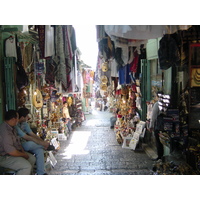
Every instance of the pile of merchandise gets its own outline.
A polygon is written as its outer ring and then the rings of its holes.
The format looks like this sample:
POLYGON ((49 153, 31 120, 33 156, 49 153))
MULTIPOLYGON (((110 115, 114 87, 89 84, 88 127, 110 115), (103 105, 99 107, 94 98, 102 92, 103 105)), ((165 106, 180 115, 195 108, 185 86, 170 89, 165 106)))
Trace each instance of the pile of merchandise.
POLYGON ((152 171, 152 175, 191 175, 191 174, 195 175, 194 172, 190 166, 184 163, 176 164, 172 161, 170 162, 162 162, 162 160, 160 160, 156 162, 153 166, 152 171))

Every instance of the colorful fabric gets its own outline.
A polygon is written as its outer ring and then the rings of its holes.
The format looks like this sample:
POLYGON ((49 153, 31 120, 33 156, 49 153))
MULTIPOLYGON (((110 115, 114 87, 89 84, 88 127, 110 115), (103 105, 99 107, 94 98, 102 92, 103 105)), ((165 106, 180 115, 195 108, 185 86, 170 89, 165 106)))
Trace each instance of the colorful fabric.
POLYGON ((130 71, 136 73, 138 68, 139 55, 138 54, 136 50, 134 53, 134 58, 130 65, 130 71))

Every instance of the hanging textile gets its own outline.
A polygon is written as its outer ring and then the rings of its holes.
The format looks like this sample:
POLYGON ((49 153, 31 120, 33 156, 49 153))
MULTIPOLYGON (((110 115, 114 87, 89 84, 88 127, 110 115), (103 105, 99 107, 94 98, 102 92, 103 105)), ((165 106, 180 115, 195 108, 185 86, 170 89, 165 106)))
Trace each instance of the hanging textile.
POLYGON ((11 36, 5 40, 5 56, 8 57, 14 57, 16 59, 15 61, 17 62, 17 52, 16 41, 15 36, 11 36))
POLYGON ((38 25, 38 29, 39 43, 40 53, 40 57, 42 60, 45 56, 44 57, 45 52, 44 54, 45 50, 44 51, 45 47, 45 25, 38 25))
POLYGON ((77 48, 76 41, 76 37, 75 30, 73 26, 69 26, 71 27, 71 36, 70 36, 72 51, 74 57, 74 53, 77 48))
POLYGON ((54 27, 52 27, 49 25, 45 25, 45 40, 44 55, 45 57, 49 57, 54 55, 54 27))
POLYGON ((71 35, 70 30, 71 32, 71 25, 66 25, 62 26, 63 30, 64 46, 64 51, 66 66, 67 85, 67 88, 68 92, 72 92, 74 87, 72 82, 73 78, 73 73, 75 73, 71 71, 73 71, 72 66, 73 68, 73 54, 71 41, 70 39, 71 35))
POLYGON ((131 73, 130 69, 130 65, 128 64, 122 67, 120 67, 119 72, 119 84, 121 85, 126 84, 130 84, 131 82, 130 71, 131 73))
POLYGON ((132 62, 130 64, 130 71, 136 73, 137 71, 138 66, 139 56, 136 50, 134 53, 134 58, 132 62))
POLYGON ((67 60, 67 66, 71 68, 72 66, 72 61, 73 55, 71 43, 70 36, 70 27, 65 25, 63 26, 64 42, 65 57, 67 60))
POLYGON ((119 70, 119 84, 121 85, 125 84, 125 67, 120 67, 119 70))
POLYGON ((56 31, 55 37, 56 45, 55 50, 56 48, 56 53, 54 57, 53 55, 53 60, 55 61, 56 65, 56 69, 55 73, 56 81, 60 82, 61 81, 63 88, 66 92, 67 88, 67 76, 65 60, 64 48, 63 33, 62 27, 63 26, 59 25, 57 26, 56 27, 56 31))
POLYGON ((115 59, 118 65, 117 64, 117 69, 118 71, 120 67, 124 65, 124 63, 122 59, 122 49, 120 48, 116 48, 115 51, 115 59))
POLYGON ((45 81, 50 85, 54 85, 55 81, 55 71, 56 69, 55 64, 52 59, 47 59, 46 62, 46 66, 45 81))
POLYGON ((96 25, 97 41, 98 42, 102 40, 102 39, 106 37, 106 34, 104 29, 104 25, 96 25))
POLYGON ((24 48, 23 65, 26 70, 27 68, 27 67, 31 65, 33 62, 32 63, 33 59, 33 56, 32 58, 33 54, 33 45, 30 43, 28 44, 24 43, 26 44, 24 48))
POLYGON ((167 33, 171 34, 174 33, 179 30, 184 30, 190 28, 190 26, 186 25, 185 26, 173 25, 105 25, 104 27, 105 31, 109 36, 113 35, 119 37, 130 39, 145 40, 149 39, 153 39, 158 38, 163 36, 163 33, 167 33))
POLYGON ((25 70, 22 63, 23 63, 22 60, 22 56, 20 46, 17 45, 18 43, 19 45, 18 40, 16 35, 16 43, 17 56, 17 60, 16 64, 17 68, 16 78, 16 82, 18 90, 20 90, 27 86, 29 84, 29 80, 25 70))

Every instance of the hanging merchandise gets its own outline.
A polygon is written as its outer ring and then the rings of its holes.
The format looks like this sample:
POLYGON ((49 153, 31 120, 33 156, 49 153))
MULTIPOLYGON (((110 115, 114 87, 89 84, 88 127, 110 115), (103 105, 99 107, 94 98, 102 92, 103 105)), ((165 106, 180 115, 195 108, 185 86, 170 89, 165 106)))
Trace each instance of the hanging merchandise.
POLYGON ((60 82, 61 81, 63 88, 66 92, 68 84, 66 68, 66 64, 64 44, 64 37, 63 33, 64 35, 63 30, 61 25, 57 25, 55 29, 55 41, 56 43, 55 48, 56 52, 54 56, 53 55, 53 59, 56 64, 56 68, 55 75, 56 81, 60 82))
POLYGON ((107 91, 107 85, 103 84, 101 84, 100 87, 101 90, 106 91, 107 91))
POLYGON ((103 72, 107 72, 108 70, 108 62, 105 62, 103 63, 101 68, 103 72))
POLYGON ((71 106, 73 102, 71 95, 69 98, 68 96, 67 102, 69 106, 71 106))
POLYGON ((101 75, 101 80, 102 84, 107 84, 108 83, 108 79, 104 74, 102 77, 101 75))
POLYGON ((107 91, 107 86, 108 80, 107 76, 103 75, 102 77, 101 75, 101 80, 100 89, 104 91, 107 91))
POLYGON ((159 59, 160 67, 161 70, 166 70, 171 67, 173 67, 177 65, 179 65, 180 59, 180 55, 177 43, 176 41, 171 34, 166 34, 160 41, 160 47, 158 51, 158 55, 159 59))
POLYGON ((5 56, 8 57, 13 57, 15 58, 15 62, 17 62, 17 50, 15 36, 11 35, 10 37, 5 40, 5 56))
POLYGON ((200 87, 200 69, 196 68, 192 68, 191 71, 191 76, 190 74, 191 79, 190 77, 191 81, 191 85, 190 83, 191 87, 200 87))
POLYGON ((23 107, 25 105, 26 101, 27 91, 26 93, 26 88, 21 89, 18 93, 17 102, 17 106, 19 107, 23 107))
POLYGON ((17 67, 16 82, 18 90, 20 90, 26 87, 29 83, 28 77, 23 67, 24 66, 19 66, 21 65, 17 66, 17 67))
POLYGON ((42 108, 43 104, 43 98, 41 93, 40 90, 36 89, 33 95, 33 104, 36 109, 38 109, 42 108))
POLYGON ((134 52, 134 58, 132 62, 130 64, 130 71, 136 73, 138 68, 139 55, 136 49, 134 52))
POLYGON ((36 65, 36 74, 38 75, 42 75, 44 72, 44 62, 37 62, 36 65))

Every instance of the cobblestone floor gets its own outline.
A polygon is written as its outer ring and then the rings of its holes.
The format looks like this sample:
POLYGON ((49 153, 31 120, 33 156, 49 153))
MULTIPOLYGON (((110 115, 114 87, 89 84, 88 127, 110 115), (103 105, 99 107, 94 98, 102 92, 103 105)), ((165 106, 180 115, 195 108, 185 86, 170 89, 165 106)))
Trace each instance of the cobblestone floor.
POLYGON ((59 151, 55 155, 57 162, 56 166, 48 174, 55 175, 147 175, 151 174, 151 171, 153 162, 147 155, 143 150, 135 151, 128 149, 124 149, 117 143, 113 129, 110 129, 110 122, 109 120, 112 114, 107 111, 106 112, 100 111, 94 111, 93 114, 86 115, 86 119, 81 127, 76 128, 76 130, 72 132, 68 140, 64 141, 60 141, 61 147, 59 151))

